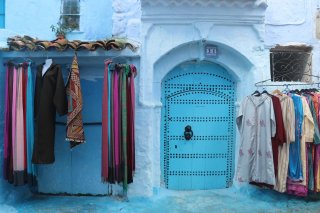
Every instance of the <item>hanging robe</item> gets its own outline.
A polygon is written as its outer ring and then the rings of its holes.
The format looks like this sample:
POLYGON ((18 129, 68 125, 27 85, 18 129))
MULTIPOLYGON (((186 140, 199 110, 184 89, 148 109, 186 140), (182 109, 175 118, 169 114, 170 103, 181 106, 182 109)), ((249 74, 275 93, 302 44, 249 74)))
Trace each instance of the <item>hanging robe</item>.
POLYGON ((303 117, 304 112, 303 111, 302 101, 300 96, 294 94, 293 93, 292 98, 294 104, 295 116, 295 142, 290 144, 289 153, 289 161, 288 174, 288 178, 294 181, 301 181, 303 178, 302 166, 301 162, 300 147, 301 136, 303 117))
POLYGON ((252 182, 263 183, 271 185, 275 185, 275 179, 273 159, 272 152, 271 137, 274 137, 276 132, 276 126, 273 106, 271 98, 267 94, 263 94, 260 96, 248 96, 242 101, 236 121, 241 138, 240 141, 240 146, 237 170, 237 180, 240 182, 252 182))
POLYGON ((285 130, 286 138, 286 143, 282 143, 284 144, 278 146, 278 170, 276 184, 274 188, 277 191, 282 192, 282 193, 286 191, 286 186, 288 170, 289 158, 289 151, 290 143, 291 143, 295 141, 295 115, 293 102, 291 98, 285 94, 275 94, 280 100, 283 121, 285 130))
POLYGON ((300 150, 301 168, 302 172, 302 176, 303 178, 301 182, 293 182, 295 181, 289 179, 287 183, 287 193, 289 194, 293 194, 299 196, 307 196, 308 192, 308 189, 307 184, 308 180, 307 161, 308 161, 307 148, 306 143, 312 143, 314 138, 314 123, 311 112, 309 106, 305 97, 301 96, 298 96, 301 98, 303 110, 303 118, 301 131, 300 150))
MULTIPOLYGON (((315 192, 320 192, 320 144, 316 144, 315 146, 314 155, 314 167, 315 185, 315 192)), ((315 93, 317 94, 314 94, 315 104, 316 102, 315 106, 317 118, 318 123, 320 123, 320 109, 319 105, 320 99, 320 95, 319 93, 315 93)), ((319 129, 320 131, 320 127, 319 125, 319 129)))
POLYGON ((273 105, 275 115, 276 125, 276 133, 274 137, 272 137, 272 143, 273 157, 275 173, 276 178, 277 178, 278 172, 278 155, 279 155, 278 151, 278 147, 286 142, 286 138, 283 120, 283 118, 280 100, 278 97, 272 95, 271 97, 273 105))
POLYGON ((35 121, 35 136, 34 147, 33 151, 32 162, 36 164, 49 164, 54 162, 54 151, 55 129, 55 122, 56 110, 59 115, 65 115, 67 112, 67 100, 65 87, 63 79, 60 65, 52 64, 48 69, 42 77, 42 71, 43 65, 39 65, 37 68, 37 72, 35 88, 35 96, 34 101, 35 107, 34 111, 35 121))
POLYGON ((315 177, 314 170, 315 166, 314 161, 315 160, 314 157, 315 146, 316 144, 320 144, 320 135, 318 122, 316 110, 316 105, 318 105, 319 104, 315 102, 314 94, 310 95, 307 95, 307 98, 309 106, 312 116, 314 124, 314 138, 313 142, 315 143, 307 143, 307 154, 308 162, 307 160, 308 169, 307 167, 308 173, 308 190, 313 191, 315 190, 315 177))

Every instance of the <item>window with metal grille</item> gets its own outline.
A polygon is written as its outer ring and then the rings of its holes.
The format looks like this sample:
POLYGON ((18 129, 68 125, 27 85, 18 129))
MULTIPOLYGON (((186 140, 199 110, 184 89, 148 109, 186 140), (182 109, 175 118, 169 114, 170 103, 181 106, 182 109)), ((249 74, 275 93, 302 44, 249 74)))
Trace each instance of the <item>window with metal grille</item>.
POLYGON ((307 82, 312 82, 312 47, 308 46, 300 46, 277 46, 270 50, 270 57, 271 77, 272 81, 286 81, 307 82))
POLYGON ((80 19, 80 0, 61 0, 61 11, 60 20, 62 25, 72 30, 79 30, 80 26, 79 27, 80 19))
POLYGON ((0 28, 4 28, 5 26, 5 0, 0 0, 0 28))

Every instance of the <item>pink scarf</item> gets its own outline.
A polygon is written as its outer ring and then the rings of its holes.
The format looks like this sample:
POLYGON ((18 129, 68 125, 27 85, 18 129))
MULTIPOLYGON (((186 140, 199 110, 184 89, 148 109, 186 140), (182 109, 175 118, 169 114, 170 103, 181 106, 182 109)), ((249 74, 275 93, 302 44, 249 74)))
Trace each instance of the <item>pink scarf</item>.
POLYGON ((15 67, 13 69, 13 86, 12 103, 12 147, 13 165, 13 170, 15 171, 17 170, 16 153, 16 114, 17 96, 17 71, 15 67))
POLYGON ((24 118, 23 97, 23 69, 21 65, 18 69, 18 74, 17 72, 18 77, 17 88, 18 88, 17 92, 16 109, 16 124, 15 139, 16 157, 15 155, 16 161, 16 171, 24 171, 25 167, 25 151, 24 122, 24 118))

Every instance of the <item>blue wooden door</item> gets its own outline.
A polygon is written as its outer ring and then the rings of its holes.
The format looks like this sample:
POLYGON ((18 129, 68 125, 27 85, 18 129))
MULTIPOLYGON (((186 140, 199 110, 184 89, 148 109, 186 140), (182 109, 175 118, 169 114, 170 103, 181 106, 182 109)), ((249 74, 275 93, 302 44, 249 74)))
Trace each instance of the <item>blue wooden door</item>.
POLYGON ((207 62, 197 63, 185 63, 173 69, 165 78, 162 82, 162 131, 162 153, 161 157, 162 179, 166 187, 170 189, 185 190, 224 188, 231 186, 232 182, 234 162, 234 98, 235 94, 234 87, 234 83, 231 77, 226 70, 219 65, 207 62), (191 140, 185 140, 184 132, 187 125, 191 126, 193 133, 191 140))

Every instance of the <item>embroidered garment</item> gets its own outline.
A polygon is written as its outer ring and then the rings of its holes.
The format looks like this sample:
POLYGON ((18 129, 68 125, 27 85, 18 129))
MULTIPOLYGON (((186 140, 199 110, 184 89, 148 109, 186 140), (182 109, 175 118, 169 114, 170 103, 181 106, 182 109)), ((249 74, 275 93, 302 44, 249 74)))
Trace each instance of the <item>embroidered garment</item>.
POLYGON ((70 147, 72 148, 80 144, 85 142, 84 130, 83 126, 82 115, 82 108, 83 104, 82 99, 82 95, 80 81, 80 76, 78 64, 77 55, 74 56, 70 73, 66 88, 66 92, 68 97, 68 104, 67 127, 67 133, 66 140, 70 141, 70 147))
POLYGON ((263 183, 271 185, 275 185, 275 179, 273 159, 272 152, 271 137, 274 137, 276 132, 276 126, 273 106, 271 98, 267 94, 263 94, 260 96, 248 96, 242 101, 236 121, 241 136, 241 140, 237 170, 237 180, 241 182, 252 182, 263 183))

